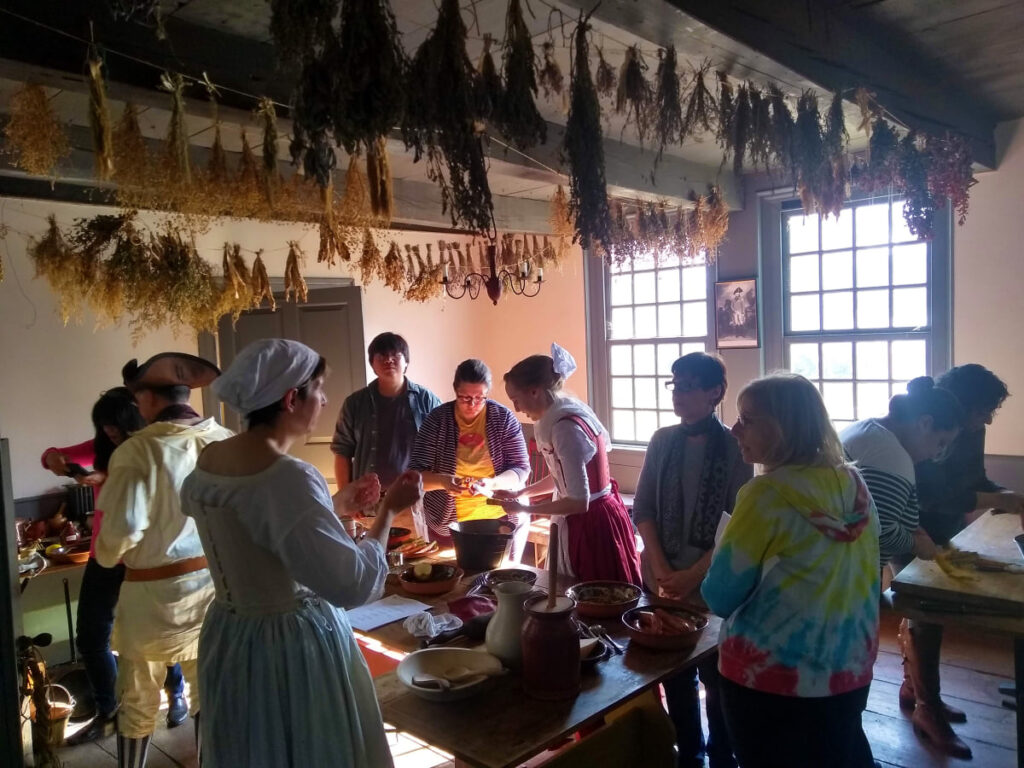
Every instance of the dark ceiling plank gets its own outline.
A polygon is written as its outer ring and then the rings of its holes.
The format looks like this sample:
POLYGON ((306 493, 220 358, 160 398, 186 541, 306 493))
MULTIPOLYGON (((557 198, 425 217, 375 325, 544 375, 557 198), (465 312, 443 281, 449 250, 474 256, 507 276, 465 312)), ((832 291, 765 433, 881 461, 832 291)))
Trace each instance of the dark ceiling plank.
MULTIPOLYGON (((875 92, 880 103, 899 121, 926 132, 941 133, 950 130, 964 135, 970 143, 975 162, 989 169, 996 166, 994 131, 997 118, 993 110, 983 100, 948 82, 925 57, 912 53, 909 39, 897 40, 876 25, 857 23, 850 17, 856 14, 820 0, 737 0, 657 0, 658 9, 646 14, 639 12, 636 0, 603 0, 593 17, 659 44, 693 36, 694 20, 740 44, 732 52, 724 48, 717 59, 728 59, 730 52, 740 61, 753 50, 822 87, 832 90, 866 86, 875 92), (676 11, 675 15, 664 12, 666 7, 676 11)), ((592 0, 560 0, 563 4, 586 10, 593 6, 592 0)))

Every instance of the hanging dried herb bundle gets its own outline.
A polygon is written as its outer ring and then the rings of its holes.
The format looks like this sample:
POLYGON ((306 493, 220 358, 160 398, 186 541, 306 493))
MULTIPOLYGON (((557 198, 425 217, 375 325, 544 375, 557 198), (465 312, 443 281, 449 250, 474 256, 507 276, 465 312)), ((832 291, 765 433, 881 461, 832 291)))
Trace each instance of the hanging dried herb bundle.
POLYGON ((709 261, 714 262, 717 256, 718 248, 725 239, 729 228, 729 209, 720 188, 716 185, 711 185, 706 196, 705 216, 701 228, 703 241, 702 247, 709 261))
POLYGON ((166 142, 165 165, 169 176, 175 181, 186 186, 191 183, 191 173, 188 152, 188 134, 185 124, 184 79, 179 73, 164 73, 161 78, 161 87, 171 94, 171 114, 166 142))
POLYGON ((149 188, 152 181, 154 164, 151 158, 139 124, 137 109, 133 103, 127 102, 118 123, 113 132, 114 162, 114 177, 118 183, 118 197, 121 204, 131 208, 131 199, 136 198, 141 191, 149 188))
POLYGON ((387 287, 395 291, 403 291, 406 279, 406 268, 403 262, 397 242, 392 241, 387 254, 384 259, 384 266, 382 276, 387 287))
POLYGON ((584 248, 599 248, 608 252, 611 246, 610 233, 610 220, 603 148, 600 107, 596 90, 591 77, 589 62, 588 17, 581 17, 574 35, 574 53, 570 91, 570 108, 565 131, 564 146, 570 169, 570 191, 569 214, 575 224, 576 232, 574 242, 580 242, 584 248))
POLYGON ((497 109, 491 109, 492 117, 505 137, 520 149, 524 150, 546 141, 547 125, 537 108, 535 100, 538 91, 531 34, 525 23, 520 0, 509 0, 506 18, 503 54, 504 90, 503 97, 497 104, 497 109))
POLYGON ((716 72, 719 84, 717 141, 726 153, 730 152, 734 149, 736 105, 734 91, 727 75, 721 71, 716 72))
POLYGON ((278 138, 276 109, 273 101, 265 96, 258 101, 257 116, 263 128, 262 135, 262 167, 261 180, 265 199, 270 208, 274 207, 274 199, 281 180, 278 170, 278 138))
POLYGON ((48 217, 48 227, 46 233, 39 239, 30 239, 27 250, 34 263, 36 276, 45 278, 58 298, 58 309, 63 323, 67 324, 71 319, 79 317, 88 287, 83 278, 80 261, 64 237, 57 225, 55 217, 52 215, 48 217))
POLYGON ((879 117, 874 121, 869 144, 868 164, 866 172, 862 174, 860 181, 868 192, 883 190, 893 185, 897 172, 897 152, 899 148, 899 139, 892 127, 884 118, 879 117))
POLYGON ((334 197, 333 184, 329 184, 327 188, 322 191, 322 210, 319 225, 319 245, 317 259, 318 263, 326 262, 329 267, 333 267, 340 256, 345 261, 348 251, 337 225, 334 210, 334 197))
POLYGON ((214 136, 206 168, 206 182, 216 185, 227 185, 229 177, 226 152, 223 145, 220 119, 215 110, 214 125, 214 136))
POLYGON ((616 112, 626 114, 626 124, 634 122, 639 140, 644 141, 649 129, 653 91, 645 76, 647 66, 642 57, 638 46, 634 45, 627 49, 625 59, 620 71, 616 101, 616 112))
POLYGON ((770 107, 770 98, 753 84, 748 84, 751 123, 748 142, 748 152, 751 162, 755 169, 760 166, 767 171, 771 162, 772 152, 772 125, 770 107))
POLYGON ((978 182, 973 176, 971 152, 965 139, 961 135, 948 133, 943 137, 927 137, 925 150, 929 161, 928 168, 928 186, 933 197, 940 201, 948 198, 960 225, 964 225, 969 205, 969 188, 978 182))
POLYGON ((706 85, 706 79, 712 63, 706 59, 699 69, 693 71, 680 139, 682 141, 691 136, 700 142, 702 134, 712 131, 718 107, 714 97, 706 85))
POLYGON ((330 181, 331 173, 336 165, 336 156, 328 135, 332 127, 331 107, 334 97, 333 68, 324 61, 324 57, 315 57, 304 62, 296 91, 293 118, 293 133, 289 148, 293 164, 301 163, 307 177, 314 180, 322 190, 330 181))
POLYGON ((731 141, 733 153, 733 172, 737 178, 742 174, 745 154, 749 143, 752 124, 752 113, 748 87, 744 84, 737 89, 735 100, 735 112, 733 120, 733 137, 731 141))
POLYGON ((366 227, 364 231, 363 246, 358 264, 360 269, 361 284, 365 286, 371 284, 376 277, 385 278, 385 269, 384 260, 370 229, 366 227))
POLYGON ((171 229, 151 238, 150 247, 153 286, 160 292, 151 298, 150 305, 145 308, 144 314, 132 320, 138 335, 144 327, 168 325, 176 332, 183 324, 198 330, 215 330, 219 316, 217 311, 219 289, 215 284, 211 268, 198 254, 193 243, 171 229))
POLYGON ((296 241, 290 241, 284 276, 284 295, 286 301, 292 300, 296 302, 301 301, 308 302, 308 288, 306 282, 301 273, 300 268, 305 259, 303 252, 296 241))
POLYGON ((436 25, 416 53, 411 70, 403 134, 407 147, 414 147, 416 160, 427 154, 428 177, 440 186, 443 209, 450 214, 453 225, 481 232, 488 231, 493 223, 493 203, 488 181, 482 138, 476 126, 481 114, 481 100, 475 71, 466 53, 466 29, 462 19, 458 0, 442 0, 436 25))
POLYGON ((607 61, 604 56, 601 47, 598 47, 598 66, 595 75, 595 84, 598 95, 610 99, 615 97, 617 90, 617 75, 614 68, 607 61))
POLYGON ((897 171, 900 188, 905 197, 904 208, 904 216, 908 229, 920 239, 931 239, 934 235, 934 219, 936 204, 928 185, 928 164, 926 155, 918 146, 918 136, 912 131, 900 141, 897 152, 897 171))
POLYGON ((12 96, 10 104, 10 117, 4 129, 7 144, 6 151, 12 155, 12 165, 34 175, 55 176, 59 162, 70 155, 70 146, 64 128, 51 108, 44 90, 41 86, 30 83, 12 96))
MULTIPOLYGON (((223 248, 222 267, 222 283, 218 309, 218 314, 230 314, 233 321, 237 320, 241 313, 254 305, 253 292, 253 283, 238 244, 225 243, 223 248)), ((255 305, 260 304, 257 299, 255 305)))
POLYGON ((539 83, 543 91, 544 97, 549 99, 555 96, 561 96, 564 89, 564 78, 555 56, 555 42, 549 38, 542 44, 542 51, 543 65, 538 76, 539 83))
POLYGON ((660 158, 667 144, 681 142, 684 128, 682 105, 680 99, 680 84, 677 69, 677 59, 675 47, 670 45, 667 49, 659 49, 659 62, 656 79, 655 112, 654 126, 656 139, 659 145, 658 158, 660 158))
POLYGON ((823 175, 829 163, 823 140, 817 97, 810 91, 803 93, 798 102, 794 141, 794 166, 798 191, 806 213, 816 213, 821 194, 827 180, 823 175))
POLYGON ((89 74, 89 117, 93 140, 93 150, 96 176, 101 180, 109 180, 113 175, 114 167, 112 130, 102 71, 102 63, 97 56, 90 55, 88 62, 89 74))
POLYGON ((482 97, 484 102, 483 115, 488 118, 493 120, 501 108, 504 97, 504 86, 494 60, 491 50, 494 40, 493 36, 488 33, 483 36, 483 47, 477 69, 479 75, 482 97))
POLYGON ((864 87, 857 87, 854 99, 859 109, 861 117, 861 121, 856 130, 863 131, 870 139, 872 125, 875 119, 879 117, 881 112, 875 100, 875 94, 864 87))
POLYGON ((771 109, 771 120, 770 141, 771 155, 775 162, 793 176, 793 145, 796 128, 795 120, 782 91, 777 85, 773 84, 769 88, 769 101, 771 109))
POLYGON ((825 128, 822 141, 826 164, 822 171, 823 187, 819 190, 818 211, 823 215, 832 215, 839 216, 847 195, 846 184, 847 180, 846 149, 848 138, 843 111, 843 101, 841 93, 837 91, 834 95, 827 114, 825 128))
POLYGON ((357 155, 353 155, 349 159, 345 177, 345 188, 339 206, 337 219, 346 227, 364 227, 373 223, 373 214, 370 201, 370 188, 368 180, 361 167, 361 158, 357 155))
POLYGON ((443 285, 441 281, 443 274, 443 264, 431 265, 424 262, 419 253, 418 246, 413 249, 417 264, 417 274, 405 292, 404 297, 407 301, 425 302, 438 297, 443 293, 443 285))
POLYGON ((331 24, 337 12, 339 0, 270 0, 271 9, 270 30, 280 61, 302 60, 315 55, 323 46, 326 40, 332 33, 331 24))
POLYGON ((251 298, 253 307, 260 307, 265 299, 269 302, 270 311, 276 311, 276 300, 273 294, 268 273, 262 257, 262 250, 258 250, 253 263, 251 281, 251 298))
POLYGON ((370 209, 381 225, 386 226, 390 224, 393 211, 393 198, 391 174, 386 144, 386 140, 382 137, 378 137, 367 146, 367 177, 369 188, 369 197, 370 209))
MULTIPOLYGON (((408 62, 388 0, 345 0, 341 7, 339 32, 336 45, 328 44, 326 56, 331 68, 334 85, 331 116, 335 140, 351 155, 361 147, 367 150, 399 124, 404 110, 408 62)), ((419 78, 426 74, 421 72, 412 76, 419 78)))

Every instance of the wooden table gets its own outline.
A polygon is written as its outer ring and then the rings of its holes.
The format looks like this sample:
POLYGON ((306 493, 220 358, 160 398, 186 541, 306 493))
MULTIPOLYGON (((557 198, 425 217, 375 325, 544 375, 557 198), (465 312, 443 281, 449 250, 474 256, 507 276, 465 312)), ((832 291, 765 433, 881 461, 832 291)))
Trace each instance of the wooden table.
MULTIPOLYGON (((949 576, 934 562, 916 559, 892 581, 893 608, 900 614, 917 620, 936 624, 965 626, 977 630, 1008 636, 1013 639, 1017 713, 1017 765, 1024 768, 1024 574, 997 572, 976 572, 977 580, 956 579, 949 576)), ((1003 514, 995 515, 988 511, 954 538, 951 542, 960 549, 976 552, 985 557, 1024 566, 1024 560, 1013 537, 1021 533, 1021 520, 1017 515, 1003 514)))
MULTIPOLYGON (((509 768, 519 765, 587 725, 599 722, 603 715, 659 684, 665 679, 698 663, 716 648, 721 620, 713 616, 694 650, 687 652, 652 651, 630 644, 620 621, 613 619, 600 621, 626 653, 598 663, 593 671, 583 670, 581 692, 576 698, 559 702, 540 701, 524 695, 519 676, 512 674, 500 679, 492 690, 466 701, 443 704, 424 700, 407 690, 392 672, 374 680, 385 721, 452 754, 465 763, 482 768, 509 768)), ((408 652, 419 645, 402 627, 399 621, 364 634, 387 646, 408 652)), ((447 599, 462 596, 473 581, 468 575, 456 590, 438 598, 415 598, 442 608, 447 599)), ((538 586, 547 588, 547 574, 538 571, 538 586)), ((389 577, 388 591, 401 588, 389 577)), ((560 591, 571 584, 559 582, 560 591)))

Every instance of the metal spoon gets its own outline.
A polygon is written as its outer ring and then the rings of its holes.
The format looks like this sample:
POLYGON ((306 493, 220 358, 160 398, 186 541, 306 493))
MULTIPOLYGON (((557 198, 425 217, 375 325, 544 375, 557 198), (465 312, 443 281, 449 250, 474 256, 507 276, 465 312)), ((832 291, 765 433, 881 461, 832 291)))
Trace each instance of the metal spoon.
POLYGON ((624 652, 623 648, 616 643, 610 636, 605 628, 599 624, 592 624, 589 629, 606 642, 619 654, 623 654, 624 652))

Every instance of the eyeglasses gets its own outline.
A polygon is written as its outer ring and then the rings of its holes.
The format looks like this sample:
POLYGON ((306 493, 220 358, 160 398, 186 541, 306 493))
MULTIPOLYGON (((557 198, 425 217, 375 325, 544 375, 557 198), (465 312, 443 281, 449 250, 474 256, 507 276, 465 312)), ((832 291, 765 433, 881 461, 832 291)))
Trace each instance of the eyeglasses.
POLYGON ((705 389, 698 383, 684 383, 673 380, 664 382, 665 389, 675 392, 685 393, 705 389))
POLYGON ((461 403, 467 405, 477 405, 486 402, 487 398, 486 396, 477 396, 479 397, 457 395, 455 399, 461 403))

